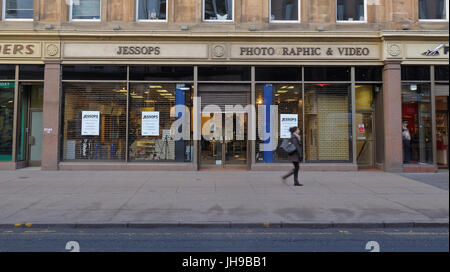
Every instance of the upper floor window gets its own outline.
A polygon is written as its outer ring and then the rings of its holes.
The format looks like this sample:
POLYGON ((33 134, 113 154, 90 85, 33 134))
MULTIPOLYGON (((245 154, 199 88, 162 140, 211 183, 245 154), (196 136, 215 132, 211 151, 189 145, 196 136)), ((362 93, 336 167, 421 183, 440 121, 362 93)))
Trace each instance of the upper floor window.
POLYGON ((4 0, 2 9, 3 11, 2 18, 5 20, 33 20, 33 13, 34 1, 32 0, 4 0))
POLYGON ((366 0, 337 0, 336 13, 337 11, 337 22, 367 22, 367 10, 366 0))
POLYGON ((300 22, 300 9, 299 0, 270 0, 269 13, 270 11, 270 22, 300 22))
POLYGON ((100 4, 100 0, 70 0, 70 10, 69 12, 70 16, 70 20, 84 20, 99 21, 100 19, 100 9, 101 11, 100 4))
POLYGON ((233 21, 234 17, 234 0, 203 0, 203 21, 233 21))
POLYGON ((167 0, 137 0, 137 20, 140 21, 166 21, 167 19, 167 0))
POLYGON ((419 0, 419 19, 422 20, 448 20, 448 11, 447 13, 448 5, 449 0, 419 0))

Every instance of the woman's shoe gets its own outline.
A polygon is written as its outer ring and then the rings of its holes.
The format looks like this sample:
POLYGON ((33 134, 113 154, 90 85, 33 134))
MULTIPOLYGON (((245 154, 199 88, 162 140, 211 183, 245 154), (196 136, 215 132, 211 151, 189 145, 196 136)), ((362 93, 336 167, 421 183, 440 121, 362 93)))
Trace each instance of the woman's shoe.
POLYGON ((304 185, 297 182, 293 184, 295 185, 293 186, 302 186, 304 185))

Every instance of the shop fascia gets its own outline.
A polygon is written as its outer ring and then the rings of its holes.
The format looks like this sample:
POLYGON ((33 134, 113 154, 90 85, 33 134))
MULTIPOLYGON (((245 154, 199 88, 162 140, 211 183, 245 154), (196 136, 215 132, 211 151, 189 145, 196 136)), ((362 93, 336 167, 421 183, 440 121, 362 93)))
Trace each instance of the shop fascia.
POLYGON ((367 47, 288 47, 282 46, 284 47, 240 47, 240 56, 321 56, 325 54, 327 56, 335 56, 336 54, 339 56, 370 56, 370 49, 367 47))
POLYGON ((212 44, 204 43, 187 43, 183 44, 177 43, 129 43, 125 44, 109 43, 90 43, 64 42, 63 59, 76 59, 80 58, 85 59, 119 59, 123 58, 130 59, 206 59, 210 58, 215 59, 251 59, 255 58, 264 59, 357 59, 377 60, 380 59, 380 43, 355 44, 319 44, 307 43, 286 45, 288 44, 263 44, 255 46, 250 46, 249 44, 227 43, 212 44))

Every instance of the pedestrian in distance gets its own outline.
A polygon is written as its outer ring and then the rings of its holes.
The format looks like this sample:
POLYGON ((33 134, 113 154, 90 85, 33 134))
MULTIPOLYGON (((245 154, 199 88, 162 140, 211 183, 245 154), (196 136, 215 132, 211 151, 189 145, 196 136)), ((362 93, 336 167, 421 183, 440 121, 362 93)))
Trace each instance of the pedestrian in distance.
POLYGON ((303 158, 303 154, 302 141, 300 135, 300 130, 296 127, 292 127, 288 130, 292 133, 290 139, 286 139, 282 144, 282 148, 288 152, 288 158, 293 164, 295 168, 282 177, 282 181, 287 185, 286 181, 289 176, 294 175, 294 186, 304 186, 299 181, 299 169, 300 171, 299 165, 303 158), (290 145, 292 147, 286 147, 290 145))

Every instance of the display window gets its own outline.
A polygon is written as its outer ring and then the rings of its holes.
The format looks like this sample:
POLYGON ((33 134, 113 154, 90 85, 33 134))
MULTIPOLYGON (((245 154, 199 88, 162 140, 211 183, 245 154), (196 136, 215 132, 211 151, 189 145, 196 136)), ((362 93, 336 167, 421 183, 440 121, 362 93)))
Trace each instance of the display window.
POLYGON ((145 84, 131 84, 130 89, 129 137, 129 161, 172 161, 183 162, 192 161, 193 152, 191 120, 191 103, 192 88, 191 84, 157 84, 159 83, 145 84))
POLYGON ((301 84, 256 84, 256 91, 257 128, 256 155, 256 162, 263 162, 267 163, 276 162, 288 162, 288 155, 280 146, 283 140, 291 137, 289 130, 290 127, 295 126, 302 128, 303 118, 303 102, 301 84), (273 148, 267 147, 262 144, 269 142, 271 137, 276 138, 273 148), (271 106, 276 106, 276 111, 271 111, 271 106), (277 118, 277 120, 272 120, 272 118, 277 118), (273 125, 278 123, 278 127, 273 125))
POLYGON ((11 161, 12 159, 13 119, 14 113, 14 82, 0 82, 0 161, 11 161))
POLYGON ((432 148, 432 122, 431 99, 430 91, 431 89, 430 83, 424 83, 404 82, 402 85, 402 130, 403 156, 403 160, 405 164, 429 163, 433 163, 432 148))
POLYGON ((127 93, 126 84, 116 83, 63 83, 64 101, 63 134, 63 160, 84 160, 107 161, 124 161, 126 152, 126 139, 127 93))
POLYGON ((436 116, 436 136, 437 158, 437 163, 439 167, 448 167, 448 159, 449 155, 448 150, 448 133, 449 129, 448 110, 448 96, 435 96, 436 116))

